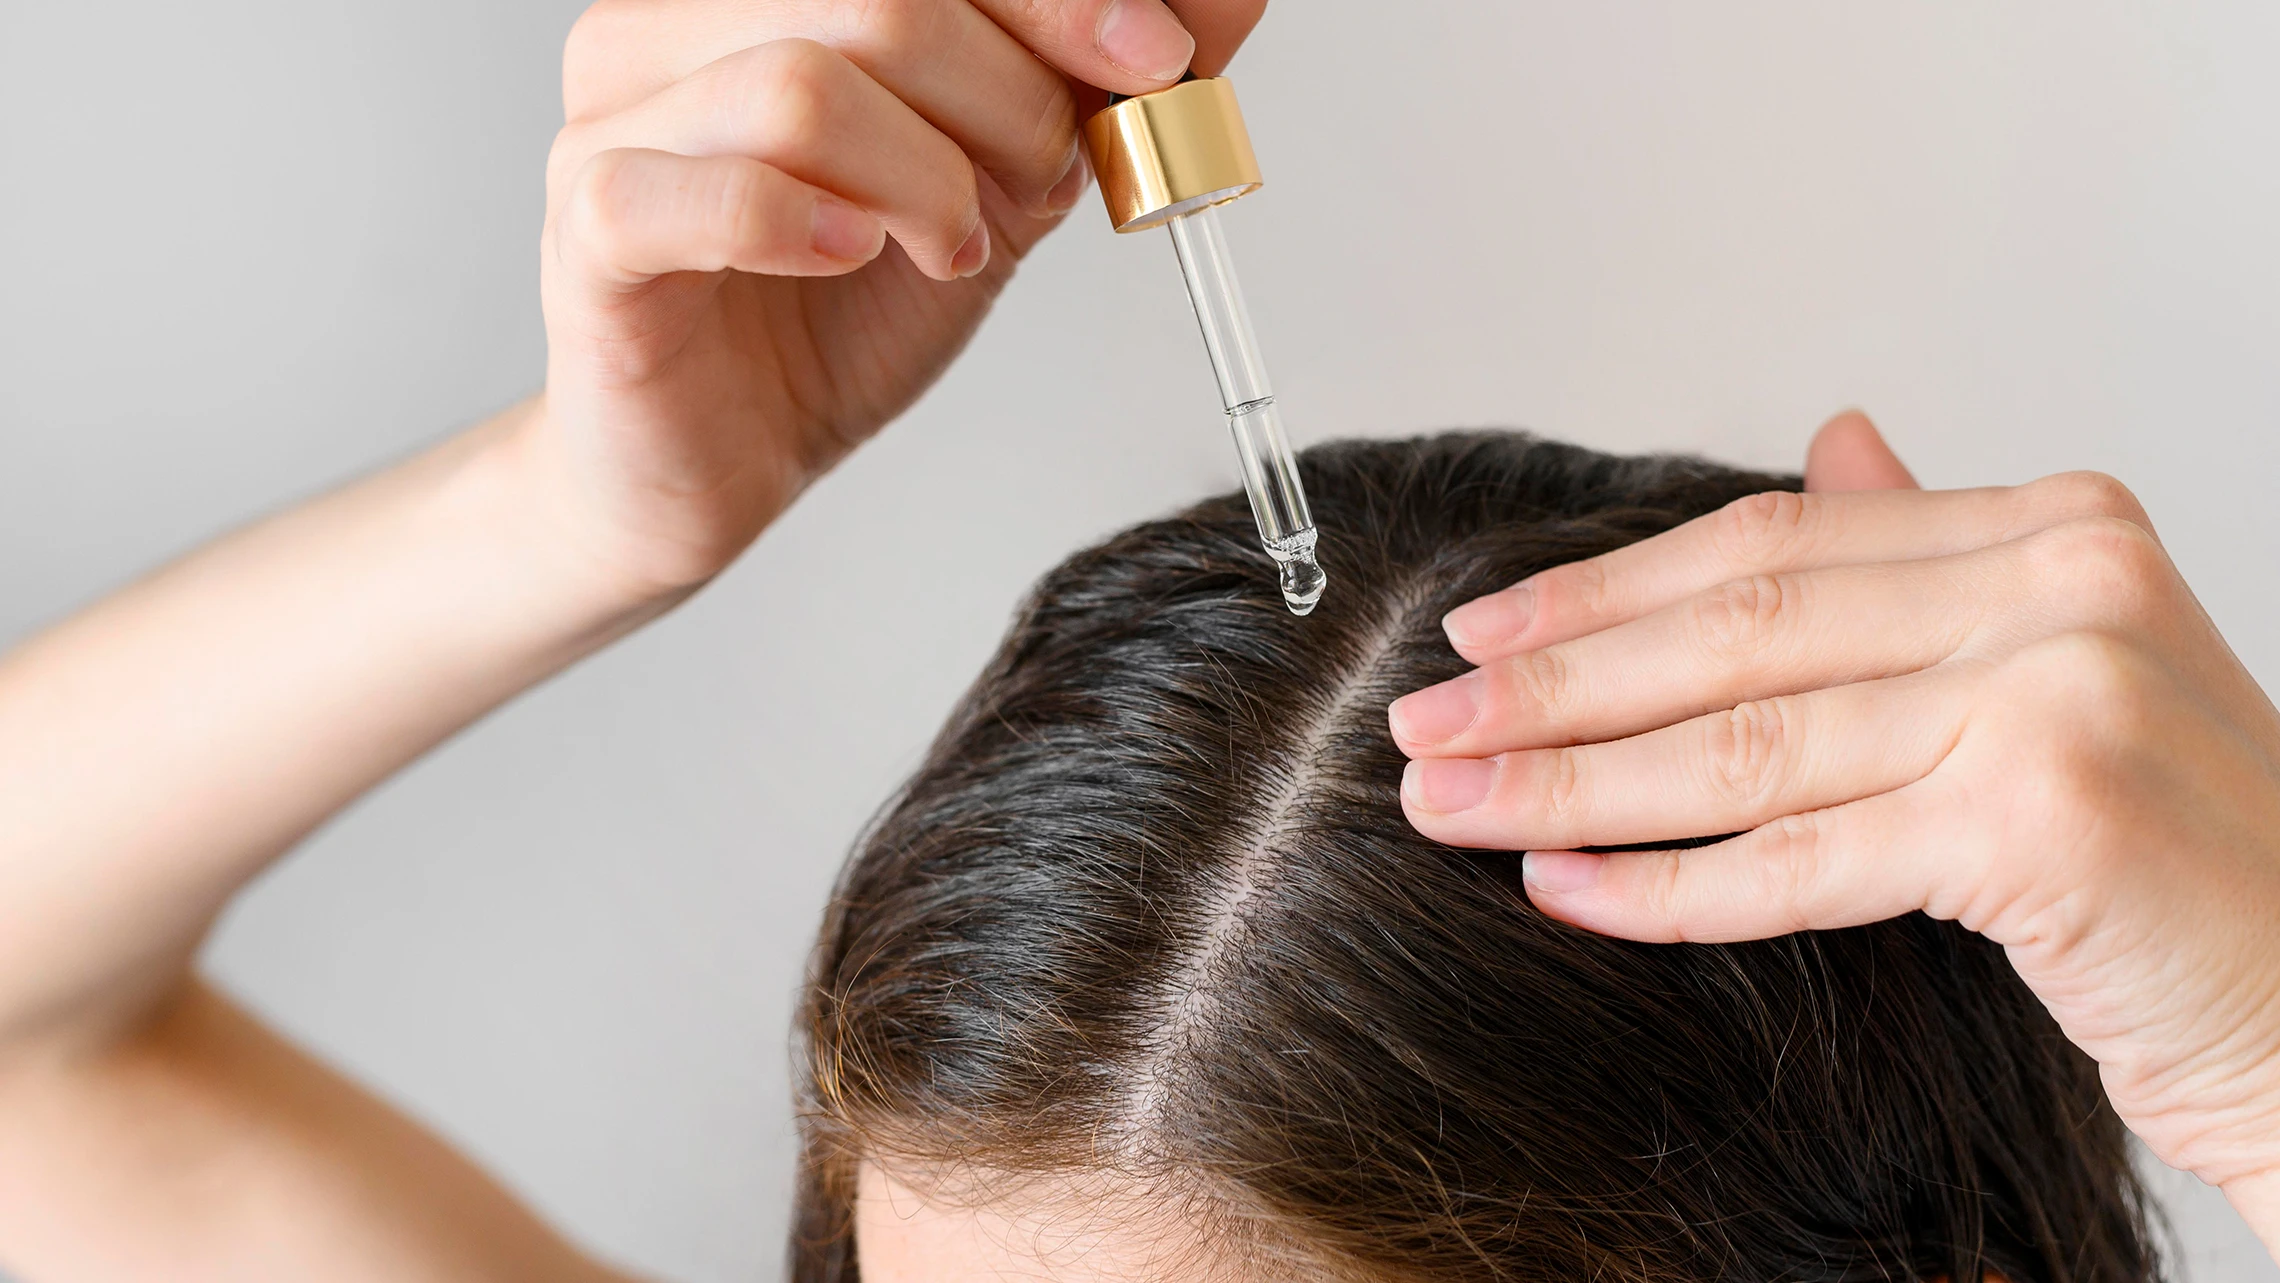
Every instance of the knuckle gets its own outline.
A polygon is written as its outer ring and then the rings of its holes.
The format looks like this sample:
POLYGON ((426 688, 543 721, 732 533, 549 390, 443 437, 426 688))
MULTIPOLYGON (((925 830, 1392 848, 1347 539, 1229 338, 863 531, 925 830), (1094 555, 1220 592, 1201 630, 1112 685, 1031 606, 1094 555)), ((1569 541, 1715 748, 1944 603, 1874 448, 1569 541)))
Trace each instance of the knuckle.
POLYGON ((635 217, 629 195, 631 158, 624 150, 606 150, 588 158, 573 180, 567 207, 580 237, 607 260, 625 243, 635 217))
POLYGON ((1575 680, 1571 664, 1561 647, 1553 646, 1517 655, 1506 661, 1514 698, 1522 705, 1523 715, 1555 728, 1570 723, 1576 701, 1575 680))
POLYGON ((1082 22, 1081 7, 1062 3, 1058 0, 1004 0, 1005 21, 1001 25, 1026 37, 1033 34, 1062 33, 1072 37, 1082 34, 1082 22))
POLYGON ((1581 753, 1571 748, 1560 748, 1545 751, 1541 763, 1539 802, 1543 809, 1543 816, 1555 828, 1563 832, 1571 831, 1583 817, 1587 790, 1581 753))
MULTIPOLYGON (((2046 724, 2054 717, 2078 728, 2105 725, 2125 735, 2144 721, 2152 705, 2149 666, 2132 646, 2118 638, 2102 633, 2084 631, 2061 634, 2025 647, 2011 662, 2014 669, 2024 674, 2027 694, 2045 714, 2037 720, 2046 724)), ((2081 741, 2079 731, 2075 734, 2047 734, 2039 737, 2050 744, 2081 741)))
POLYGON ((1693 610, 1697 634, 1715 654, 1724 657, 1746 656, 1760 651, 1797 609, 1798 581, 1790 576, 1759 574, 1732 581, 1699 597, 1693 610))
POLYGON ((972 165, 953 149, 946 167, 947 186, 943 189, 944 198, 941 216, 948 243, 954 248, 962 243, 982 221, 979 178, 972 165))
POLYGON ((2013 827, 2036 834, 2056 852, 2074 850, 2078 839, 2129 785, 2124 763, 2139 741, 2147 711, 2130 688, 2130 679, 2100 638, 2066 639, 2037 657, 2045 682, 2029 698, 2006 745, 2016 766, 2008 772, 2001 801, 2013 827))
POLYGON ((1668 851, 1637 856, 1639 874, 1633 890, 1645 921, 1672 925, 1675 939, 1687 939, 1685 924, 1691 915, 1687 912, 1689 895, 1681 855, 1668 851))
POLYGON ((2116 518, 2150 528, 2144 508, 2132 491, 2123 483, 2110 475, 2092 471, 2078 471, 2052 475, 2029 485, 2056 512, 2069 516, 2099 516, 2116 518))
POLYGON ((566 115, 576 121, 590 113, 599 83, 611 78, 611 68, 622 60, 627 28, 627 5, 621 0, 602 0, 581 13, 564 40, 563 73, 566 115))
POLYGON ((1043 181, 1049 184, 1061 178, 1061 165, 1071 159, 1078 142, 1074 97, 1065 81, 1056 75, 1038 78, 1030 100, 1019 107, 1023 117, 1032 122, 1027 154, 1039 168, 1043 181))
POLYGON ((2104 615, 2132 620, 2169 606, 2175 578, 2166 552, 2144 527, 2120 517, 2092 516, 2062 522, 2034 540, 2036 559, 2044 582, 2057 585, 2069 598, 2095 604, 2104 615))
POLYGON ((1713 515, 1710 531, 1715 548, 1734 566, 1758 566, 1778 563, 1790 555, 1805 541, 1818 504, 1810 497, 1797 492, 1767 491, 1734 500, 1713 515))
POLYGON ((1607 568, 1602 559, 1595 557, 1555 568, 1536 575, 1531 582, 1539 611, 1577 620, 1602 618, 1613 612, 1607 568))
POLYGON ((2125 642, 2099 633, 2072 633, 2048 639, 2022 651, 2011 663, 2015 680, 2006 694, 2004 745, 2019 765, 2004 802, 2025 828, 2064 844, 2081 835, 2145 777, 2144 752, 2162 740, 2163 694, 2156 685, 2152 666, 2125 642))
POLYGON ((1771 903, 1777 906, 1788 931, 1808 930, 1814 925, 1811 908, 1823 883, 1826 852, 1824 825, 1819 813, 1809 812, 1781 817, 1759 830, 1766 835, 1766 849, 1762 857, 1769 874, 1766 892, 1771 903))
POLYGON ((1705 762, 1710 790, 1718 800, 1741 809, 1761 804, 1773 790, 1789 738, 1788 717, 1781 700, 1746 701, 1725 713, 1708 718, 1705 730, 1705 762))
POLYGON ((757 48, 750 63, 750 89, 755 92, 771 125, 782 137, 804 139, 823 133, 838 106, 843 58, 823 44, 802 38, 785 38, 757 48))

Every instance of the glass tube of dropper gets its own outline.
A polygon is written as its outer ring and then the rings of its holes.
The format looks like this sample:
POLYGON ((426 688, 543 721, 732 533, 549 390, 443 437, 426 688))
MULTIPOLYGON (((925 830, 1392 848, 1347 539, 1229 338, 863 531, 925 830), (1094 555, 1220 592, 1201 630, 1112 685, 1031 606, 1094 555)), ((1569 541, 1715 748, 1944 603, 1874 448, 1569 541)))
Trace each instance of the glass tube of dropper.
POLYGON ((1168 225, 1217 380, 1241 464, 1245 486, 1264 548, 1277 564, 1282 593, 1291 612, 1303 617, 1316 607, 1327 583, 1315 554, 1318 537, 1293 456, 1281 425, 1275 401, 1214 204, 1169 219, 1168 225))

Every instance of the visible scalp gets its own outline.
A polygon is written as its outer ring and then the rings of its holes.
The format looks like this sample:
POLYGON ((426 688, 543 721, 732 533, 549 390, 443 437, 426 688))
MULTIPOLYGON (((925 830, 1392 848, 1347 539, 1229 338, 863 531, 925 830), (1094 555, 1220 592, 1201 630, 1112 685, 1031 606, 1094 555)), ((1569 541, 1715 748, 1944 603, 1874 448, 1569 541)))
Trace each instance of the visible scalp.
MULTIPOLYGON (((1278 1232, 1352 1278, 1463 1283, 1809 1277, 1835 1280, 1967 1278, 2119 1283, 2149 1277, 2119 1125, 2099 1105, 2095 1078, 1987 941, 1919 916, 1794 940, 1656 948, 1584 934, 1529 907, 1512 853, 1456 851, 1421 838, 1403 817, 1384 701, 1466 670, 1434 625, 1454 604, 1679 525, 1777 483, 1684 460, 1614 460, 1503 433, 1318 447, 1301 458, 1332 588, 1314 617, 1298 621, 1281 606, 1240 495, 1117 536, 1048 573, 917 775, 857 848, 820 941, 807 1006, 808 1063, 836 1074, 831 1100, 810 1089, 802 1242, 843 1245, 845 1157, 884 1136, 913 1157, 1040 1174, 1108 1167, 1122 1178, 1176 1180, 1224 1247, 1278 1232)), ((1712 723, 1726 790, 1758 793, 1792 740, 1783 704, 1769 700, 1712 723)), ((1572 753, 1512 754, 1501 783, 1539 798, 1555 827, 1583 794, 1572 753)), ((1509 692, 1555 720, 1576 696, 1552 648, 1504 666, 1509 692)), ((1813 894, 1817 825, 1808 815, 1750 835, 1785 847, 1796 882, 1757 889, 1797 905, 1813 894)), ((1766 628, 1763 589, 1728 601, 1748 641, 1766 628)), ((795 1249, 795 1283, 850 1278, 827 1273, 828 1251, 795 1249)), ((1663 857, 1664 895, 1698 894, 1678 855, 1663 857)))

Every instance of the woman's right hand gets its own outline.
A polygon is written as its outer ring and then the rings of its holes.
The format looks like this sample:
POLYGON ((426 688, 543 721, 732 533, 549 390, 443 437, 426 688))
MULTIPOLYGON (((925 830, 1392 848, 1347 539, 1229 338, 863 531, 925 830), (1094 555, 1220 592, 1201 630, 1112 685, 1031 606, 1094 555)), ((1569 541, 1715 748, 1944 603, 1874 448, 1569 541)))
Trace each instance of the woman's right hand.
MULTIPOLYGON (((588 13, 569 42, 566 125, 551 157, 541 273, 551 358, 545 398, 374 477, 234 533, 0 655, 0 1232, 11 1270, 42 1279, 116 1278, 574 1280, 609 1278, 448 1147, 197 983, 190 966, 233 893, 365 790, 492 708, 618 634, 726 565, 802 485, 918 395, 969 334, 1017 258, 1080 193, 1074 81, 1127 92, 1160 87, 1189 62, 1190 38, 1158 0, 611 0, 588 13)), ((1247 33, 1263 0, 1175 0, 1207 70, 1247 33)))
POLYGON ((964 344, 1018 260, 1082 195, 1089 174, 1078 145, 1077 112, 1084 86, 1138 94, 1223 64, 1260 16, 1258 0, 941 0, 602 0, 573 29, 565 58, 566 121, 550 157, 541 283, 550 350, 544 413, 530 418, 520 440, 571 540, 637 593, 672 594, 718 573, 810 481, 912 402, 964 344))

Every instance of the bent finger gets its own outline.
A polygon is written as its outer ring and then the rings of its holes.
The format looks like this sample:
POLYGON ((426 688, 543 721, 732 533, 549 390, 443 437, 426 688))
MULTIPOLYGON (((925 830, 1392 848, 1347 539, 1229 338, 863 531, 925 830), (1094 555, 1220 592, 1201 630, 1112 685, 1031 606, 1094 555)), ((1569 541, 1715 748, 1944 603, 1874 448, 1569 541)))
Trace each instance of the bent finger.
POLYGON ((1784 816, 1823 809, 1906 786, 1936 769, 1959 740, 1988 665, 1962 662, 1915 674, 1740 705, 1649 733, 1607 743, 1509 752, 1487 759, 1419 759, 1406 768, 1400 796, 1411 825, 1427 836, 1453 846, 1521 850, 1665 842, 1749 830, 1784 816))
POLYGON ((550 182, 559 185, 592 153, 619 148, 639 148, 699 156, 743 155, 838 196, 876 215, 920 270, 940 281, 976 274, 987 263, 989 246, 975 169, 959 146, 845 57, 813 41, 786 39, 731 54, 617 116, 563 130, 550 163, 550 182))
POLYGON ((2067 473, 2015 487, 1944 491, 1875 490, 1822 494, 1771 492, 1753 495, 1641 542, 1534 575, 1516 586, 1460 606, 1444 619, 1444 628, 1458 653, 1478 664, 1587 634, 1644 616, 1726 581, 1848 564, 1920 560, 1969 552, 2082 518, 2115 517, 2152 530, 2142 506, 2120 482, 2096 473, 2067 473))
POLYGON ((593 157, 581 172, 556 223, 554 250, 562 262, 599 289, 632 288, 672 272, 733 270, 787 276, 823 276, 849 272, 877 255, 884 245, 884 226, 865 210, 760 162, 739 156, 693 157, 644 149, 614 149, 593 157))
POLYGON ((1081 190, 1082 175, 1070 176, 1078 152, 1074 100, 1068 81, 966 0, 872 0, 854 7, 841 0, 799 0, 743 7, 706 24, 660 23, 653 4, 608 0, 589 9, 573 29, 565 59, 576 100, 569 105, 569 120, 581 123, 623 111, 737 52, 787 39, 811 40, 843 55, 953 140, 1025 210, 1035 216, 1065 209, 1081 190))
POLYGON ((1602 934, 1649 942, 1728 942, 1865 924, 1924 908, 1931 900, 1944 823, 1917 785, 1823 810, 1785 817, 1726 841, 1693 850, 1601 853, 1533 851, 1524 857, 1523 877, 1531 898, 1547 915, 1602 934))

